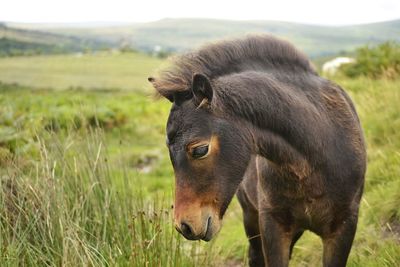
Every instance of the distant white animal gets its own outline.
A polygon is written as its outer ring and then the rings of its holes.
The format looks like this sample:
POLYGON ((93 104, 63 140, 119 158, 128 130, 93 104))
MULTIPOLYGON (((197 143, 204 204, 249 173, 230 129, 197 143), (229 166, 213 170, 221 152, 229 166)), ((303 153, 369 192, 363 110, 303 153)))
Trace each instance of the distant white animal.
POLYGON ((354 58, 344 57, 338 57, 324 63, 322 67, 322 71, 325 75, 326 74, 332 75, 336 73, 340 66, 351 63, 355 62, 355 60, 354 58))

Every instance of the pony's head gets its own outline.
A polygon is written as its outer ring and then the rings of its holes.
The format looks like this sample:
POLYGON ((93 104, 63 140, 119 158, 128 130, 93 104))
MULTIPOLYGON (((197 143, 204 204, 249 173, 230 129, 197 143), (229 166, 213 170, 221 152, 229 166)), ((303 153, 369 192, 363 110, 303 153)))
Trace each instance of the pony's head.
POLYGON ((246 38, 220 42, 208 45, 197 51, 181 55, 157 78, 148 78, 158 93, 173 103, 167 125, 167 143, 175 173, 176 184, 175 191, 175 219, 176 227, 186 238, 210 240, 220 228, 222 218, 244 175, 252 153, 256 153, 254 130, 248 123, 250 119, 245 111, 252 108, 248 102, 240 100, 247 95, 237 93, 244 88, 232 79, 232 75, 245 71, 273 70, 278 72, 286 70, 315 73, 307 58, 290 44, 268 35, 254 35, 246 38), (239 121, 237 113, 242 113, 242 118, 248 121, 239 121))
MULTIPOLYGON (((167 144, 175 175, 175 192, 174 215, 176 229, 189 240, 201 240, 209 241, 220 229, 223 216, 241 181, 251 156, 249 145, 244 142, 241 134, 240 123, 228 120, 214 112, 212 107, 216 89, 205 75, 194 74, 190 87, 186 90, 163 93, 162 95, 171 101, 172 105, 167 124, 167 144)), ((149 78, 149 82, 155 83, 154 78, 149 78)))

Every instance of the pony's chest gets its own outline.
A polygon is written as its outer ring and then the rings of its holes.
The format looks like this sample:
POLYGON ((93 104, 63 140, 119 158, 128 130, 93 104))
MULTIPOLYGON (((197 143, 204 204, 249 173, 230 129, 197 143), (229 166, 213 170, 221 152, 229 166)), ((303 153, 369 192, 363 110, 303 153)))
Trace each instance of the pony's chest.
POLYGON ((277 210, 276 214, 284 214, 292 219, 295 224, 302 228, 313 230, 318 232, 320 231, 319 226, 323 225, 332 220, 332 218, 334 211, 332 202, 326 194, 319 182, 321 177, 316 176, 312 176, 303 181, 288 180, 288 177, 269 177, 262 187, 259 188, 259 209, 265 209, 273 212, 277 210), (286 180, 286 184, 281 182, 286 180))
POLYGON ((305 229, 309 229, 315 232, 323 232, 322 226, 329 224, 333 220, 334 212, 332 202, 325 198, 318 199, 305 199, 304 201, 300 201, 296 203, 292 206, 286 208, 289 210, 293 217, 295 224, 305 229))

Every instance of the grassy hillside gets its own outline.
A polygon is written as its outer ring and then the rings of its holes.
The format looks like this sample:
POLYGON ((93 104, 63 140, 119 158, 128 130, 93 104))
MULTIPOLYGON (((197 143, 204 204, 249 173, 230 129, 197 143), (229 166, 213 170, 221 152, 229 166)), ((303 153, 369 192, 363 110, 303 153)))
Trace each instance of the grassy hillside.
POLYGON ((48 54, 72 52, 88 50, 92 49, 94 50, 107 47, 108 45, 98 40, 86 38, 83 36, 79 37, 59 34, 42 31, 31 29, 26 29, 10 27, 5 24, 0 23, 0 56, 9 56, 33 54, 48 54))
MULTIPOLYGON (((356 47, 368 43, 378 43, 393 39, 400 40, 400 20, 378 23, 350 26, 343 26, 339 27, 310 25, 284 22, 266 21, 236 21, 205 19, 164 19, 154 22, 128 25, 92 27, 72 27, 56 25, 37 25, 43 30, 70 35, 89 37, 118 45, 128 43, 142 50, 152 51, 157 44, 167 50, 178 51, 191 49, 207 41, 251 33, 269 33, 290 40, 309 55, 315 57, 336 54, 344 50, 352 50, 356 47)), ((30 25, 18 25, 22 27, 30 25)))
MULTIPOLYGON (((165 62, 137 54, 124 54, 120 55, 100 54, 80 57, 64 56, 25 57, 0 60, 0 120, 0 250, 0 262, 5 266, 210 266, 245 266, 247 243, 241 221, 241 212, 236 200, 231 204, 225 217, 223 229, 216 240, 210 243, 186 241, 176 233, 172 224, 173 173, 165 144, 165 124, 170 106, 170 102, 163 100, 155 101, 145 84, 148 74, 165 62), (81 86, 80 90, 56 90, 70 86, 81 86), (121 88, 133 90, 101 90, 103 87, 121 88), (19 81, 26 86, 6 84, 19 81)), ((400 261, 400 136, 400 92, 399 81, 337 78, 337 82, 344 87, 355 101, 368 143, 368 168, 358 230, 349 261, 350 267, 396 267, 400 261)), ((291 266, 320 266, 322 245, 315 235, 307 232, 296 246, 291 266)))
POLYGON ((62 52, 54 46, 44 44, 29 42, 24 42, 4 37, 0 39, 0 57, 11 56, 29 55, 38 54, 51 53, 62 52))
POLYGON ((290 40, 309 55, 314 57, 328 54, 337 53, 342 50, 351 50, 360 45, 370 42, 380 42, 389 38, 396 38, 400 41, 400 21, 388 23, 354 26, 338 27, 334 27, 307 25, 283 22, 255 21, 244 22, 232 21, 206 20, 197 20, 193 19, 179 20, 169 19, 147 24, 137 28, 133 35, 140 45, 149 46, 159 43, 159 45, 169 48, 188 49, 213 39, 219 39, 228 36, 235 36, 250 33, 270 33, 284 38, 290 40))
POLYGON ((142 90, 149 87, 146 76, 152 73, 162 64, 161 60, 137 53, 127 53, 119 54, 103 52, 92 54, 82 54, 60 55, 7 58, 0 58, 0 81, 7 83, 17 83, 25 86, 46 88, 65 89, 72 87, 79 88, 79 87, 90 88, 129 89, 142 90))

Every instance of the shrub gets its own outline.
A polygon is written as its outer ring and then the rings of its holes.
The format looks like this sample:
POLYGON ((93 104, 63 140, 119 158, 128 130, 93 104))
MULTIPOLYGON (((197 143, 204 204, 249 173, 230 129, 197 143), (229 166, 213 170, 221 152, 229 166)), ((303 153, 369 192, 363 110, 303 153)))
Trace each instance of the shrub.
POLYGON ((345 75, 352 77, 365 76, 376 79, 383 78, 395 79, 400 77, 400 44, 393 42, 386 42, 376 46, 372 46, 368 45, 357 49, 356 54, 356 62, 351 64, 346 64, 341 68, 345 75))

